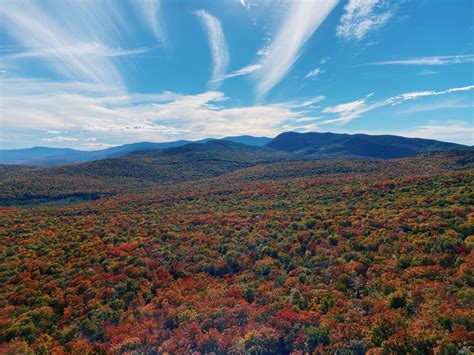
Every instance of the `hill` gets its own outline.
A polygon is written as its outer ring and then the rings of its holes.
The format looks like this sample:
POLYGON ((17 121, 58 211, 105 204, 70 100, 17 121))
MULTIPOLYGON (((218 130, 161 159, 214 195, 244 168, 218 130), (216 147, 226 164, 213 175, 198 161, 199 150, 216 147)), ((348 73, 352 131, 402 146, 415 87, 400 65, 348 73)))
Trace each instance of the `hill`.
MULTIPOLYGON (((0 164, 17 164, 48 167, 49 166, 57 166, 98 160, 116 157, 140 151, 160 150, 163 149, 183 146, 192 143, 204 143, 213 139, 208 138, 196 141, 181 140, 161 143, 147 142, 141 142, 122 145, 101 150, 89 151, 84 151, 67 148, 36 147, 23 149, 0 150, 0 164)), ((272 138, 260 137, 246 136, 235 136, 222 138, 225 140, 252 146, 263 146, 269 142, 272 138)))
POLYGON ((192 143, 177 147, 158 150, 149 150, 133 152, 123 156, 74 165, 59 167, 48 170, 52 173, 67 176, 86 176, 90 177, 133 178, 144 181, 162 182, 169 181, 183 181, 219 175, 226 172, 261 163, 277 161, 287 158, 288 154, 263 147, 253 147, 242 144, 221 140, 211 140, 204 143, 192 143))
POLYGON ((158 183, 173 183, 201 179, 221 175, 239 169, 255 165, 290 159, 288 154, 263 147, 254 147, 223 140, 211 140, 205 143, 193 143, 179 147, 156 150, 140 151, 116 157, 77 164, 46 168, 23 167, 3 165, 0 170, 0 178, 2 183, 0 187, 0 204, 25 203, 61 200, 73 198, 87 199, 125 191, 143 191, 158 183))
POLYGON ((287 132, 279 135, 266 145, 273 149, 283 151, 310 158, 359 157, 364 157, 385 159, 389 159, 414 156, 421 153, 459 149, 463 147, 462 145, 426 139, 416 138, 410 138, 388 135, 344 134, 311 132, 307 133, 287 132))

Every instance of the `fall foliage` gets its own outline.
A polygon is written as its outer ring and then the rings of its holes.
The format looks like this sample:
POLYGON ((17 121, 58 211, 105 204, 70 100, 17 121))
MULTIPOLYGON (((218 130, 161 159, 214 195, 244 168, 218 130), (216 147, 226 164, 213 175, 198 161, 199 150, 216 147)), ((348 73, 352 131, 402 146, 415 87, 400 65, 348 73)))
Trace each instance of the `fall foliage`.
POLYGON ((365 162, 356 160, 284 162, 254 166, 198 181, 153 185, 145 191, 130 191, 76 204, 52 204, 29 207, 10 206, 0 209, 1 256, 0 263, 0 353, 37 353, 224 354, 286 354, 293 353, 372 354, 407 353, 468 354, 474 334, 474 171, 464 152, 462 157, 452 154, 441 154, 390 161, 365 162))

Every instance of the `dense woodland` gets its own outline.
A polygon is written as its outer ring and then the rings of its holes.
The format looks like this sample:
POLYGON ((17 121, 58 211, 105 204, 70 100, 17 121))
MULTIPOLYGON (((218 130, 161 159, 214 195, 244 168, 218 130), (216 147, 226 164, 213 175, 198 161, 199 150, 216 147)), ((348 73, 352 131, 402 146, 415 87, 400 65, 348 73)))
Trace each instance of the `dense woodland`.
POLYGON ((69 175, 64 171, 29 169, 31 180, 19 177, 27 168, 1 168, 2 197, 10 206, 0 208, 0 354, 56 353, 95 354, 106 353, 153 354, 300 354, 305 352, 320 354, 471 354, 474 332, 474 158, 472 151, 441 153, 387 161, 338 160, 290 161, 262 164, 259 158, 230 169, 206 176, 193 175, 186 181, 149 181, 140 190, 136 176, 123 177, 127 183, 121 190, 107 176, 69 175), (96 200, 72 204, 41 204, 34 206, 14 206, 29 196, 74 195, 73 187, 82 193, 98 193, 96 200))

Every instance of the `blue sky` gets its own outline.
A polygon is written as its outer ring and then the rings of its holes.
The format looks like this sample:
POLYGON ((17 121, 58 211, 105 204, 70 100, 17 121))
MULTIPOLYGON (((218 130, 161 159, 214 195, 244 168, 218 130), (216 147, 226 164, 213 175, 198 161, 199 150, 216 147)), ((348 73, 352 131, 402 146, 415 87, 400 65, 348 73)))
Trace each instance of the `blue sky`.
POLYGON ((143 0, 125 1, 3 0, 0 9, 0 148, 44 146, 96 149, 139 141, 164 141, 247 134, 272 137, 283 131, 325 131, 355 133, 392 134, 474 144, 474 37, 473 2, 469 0, 376 0, 252 1, 248 0, 202 1, 143 0))

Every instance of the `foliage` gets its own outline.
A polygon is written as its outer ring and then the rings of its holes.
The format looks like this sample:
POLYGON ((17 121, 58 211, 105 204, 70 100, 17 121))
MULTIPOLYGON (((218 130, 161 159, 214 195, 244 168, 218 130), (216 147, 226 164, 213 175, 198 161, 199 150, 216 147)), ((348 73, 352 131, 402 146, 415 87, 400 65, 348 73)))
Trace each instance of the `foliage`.
POLYGON ((451 154, 384 162, 340 161, 288 162, 253 166, 209 179, 155 186, 141 193, 123 194, 77 204, 1 208, 0 231, 0 353, 171 353, 175 354, 210 353, 286 354, 298 351, 345 354, 382 353, 461 353, 472 346, 474 265, 473 236, 474 170, 467 164, 459 164, 461 157, 451 154))

